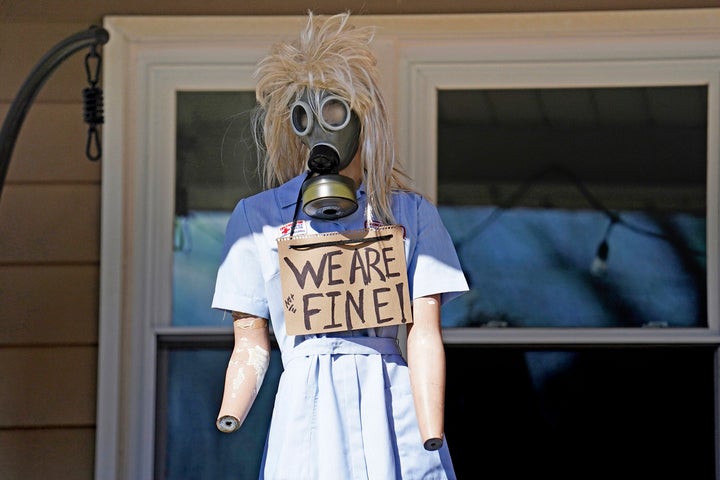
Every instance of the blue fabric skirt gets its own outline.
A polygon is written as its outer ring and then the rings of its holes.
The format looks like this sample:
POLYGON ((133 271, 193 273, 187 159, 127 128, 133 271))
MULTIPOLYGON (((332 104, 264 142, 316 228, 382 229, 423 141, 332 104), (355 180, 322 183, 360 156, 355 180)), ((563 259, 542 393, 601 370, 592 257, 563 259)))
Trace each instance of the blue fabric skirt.
POLYGON ((418 428, 407 366, 394 337, 323 337, 306 339, 290 351, 283 351, 284 372, 281 377, 275 402, 273 416, 266 444, 260 478, 268 480, 422 480, 456 479, 446 441, 441 449, 431 452, 424 449, 418 428))

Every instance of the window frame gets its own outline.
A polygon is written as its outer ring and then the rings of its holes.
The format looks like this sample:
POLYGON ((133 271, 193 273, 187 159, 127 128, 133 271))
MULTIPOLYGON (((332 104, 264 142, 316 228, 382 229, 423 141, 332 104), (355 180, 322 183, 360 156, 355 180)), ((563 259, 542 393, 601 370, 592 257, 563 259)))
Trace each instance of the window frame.
MULTIPOLYGON (((100 478, 153 478, 157 345, 159 338, 210 339, 232 335, 231 329, 174 327, 170 325, 175 144, 175 92, 179 90, 240 90, 253 88, 252 69, 275 40, 295 37, 306 17, 231 17, 109 16, 103 22, 111 37, 104 50, 103 74, 107 114, 103 132, 100 313, 95 477, 100 478)), ((382 82, 396 130, 399 156, 418 190, 433 199, 436 186, 436 154, 437 91, 441 89, 509 87, 624 85, 700 83, 708 85, 707 257, 708 327, 701 329, 614 330, 578 329, 444 329, 445 343, 542 346, 668 344, 720 347, 720 217, 720 51, 720 9, 481 15, 355 16, 354 23, 379 26, 374 44, 383 76, 382 82)))

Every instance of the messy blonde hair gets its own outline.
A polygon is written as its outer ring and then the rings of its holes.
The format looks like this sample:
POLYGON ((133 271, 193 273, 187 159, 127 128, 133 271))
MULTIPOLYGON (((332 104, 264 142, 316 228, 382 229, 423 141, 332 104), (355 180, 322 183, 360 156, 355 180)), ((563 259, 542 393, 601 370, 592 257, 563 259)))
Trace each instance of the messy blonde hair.
POLYGON ((277 186, 304 172, 309 151, 291 127, 289 106, 307 89, 320 89, 329 90, 347 100, 352 110, 358 115, 361 124, 360 151, 364 181, 369 202, 375 219, 387 223, 394 222, 391 206, 391 190, 408 190, 401 179, 404 175, 395 163, 395 148, 386 106, 379 88, 379 75, 376 59, 369 46, 374 36, 374 29, 370 27, 356 27, 349 24, 349 13, 338 14, 319 21, 310 11, 307 23, 299 38, 290 43, 284 42, 273 45, 268 56, 261 60, 255 73, 257 79, 256 96, 258 106, 254 120, 254 128, 266 188, 277 186))

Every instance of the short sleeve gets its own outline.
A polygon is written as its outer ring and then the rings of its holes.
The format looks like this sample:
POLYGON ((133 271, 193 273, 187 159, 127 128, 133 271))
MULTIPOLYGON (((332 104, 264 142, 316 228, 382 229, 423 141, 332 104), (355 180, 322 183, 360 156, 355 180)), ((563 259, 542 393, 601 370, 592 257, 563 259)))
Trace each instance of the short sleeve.
POLYGON ((417 213, 417 234, 416 243, 410 263, 408 273, 411 278, 412 289, 411 294, 413 299, 434 294, 441 294, 441 302, 444 303, 458 296, 468 290, 468 285, 460 264, 453 242, 435 206, 425 199, 420 197, 417 213))
POLYGON ((245 202, 241 200, 231 215, 226 230, 223 250, 222 261, 218 269, 212 307, 218 309, 239 311, 265 318, 269 318, 269 312, 265 287, 260 260, 257 249, 256 236, 261 234, 254 233, 249 224, 245 208, 245 202))

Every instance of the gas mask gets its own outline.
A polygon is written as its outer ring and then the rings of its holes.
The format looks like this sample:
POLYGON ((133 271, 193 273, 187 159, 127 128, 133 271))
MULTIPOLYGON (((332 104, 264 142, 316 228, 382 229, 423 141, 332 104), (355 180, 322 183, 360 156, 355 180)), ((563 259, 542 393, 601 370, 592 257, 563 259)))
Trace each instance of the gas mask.
POLYGON ((360 129, 360 121, 357 115, 351 110, 348 101, 326 90, 306 90, 300 99, 293 103, 290 108, 292 129, 310 150, 307 165, 310 172, 302 187, 302 195, 303 211, 311 217, 323 219, 337 219, 351 214, 358 209, 355 191, 356 187, 353 180, 338 173, 350 164, 358 149, 360 129))

